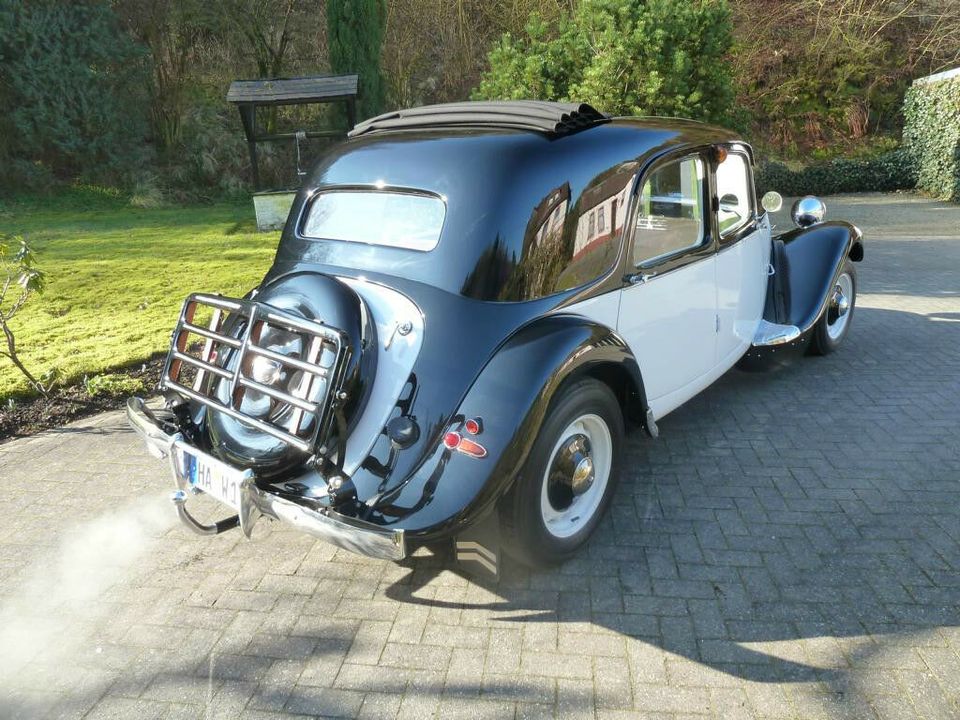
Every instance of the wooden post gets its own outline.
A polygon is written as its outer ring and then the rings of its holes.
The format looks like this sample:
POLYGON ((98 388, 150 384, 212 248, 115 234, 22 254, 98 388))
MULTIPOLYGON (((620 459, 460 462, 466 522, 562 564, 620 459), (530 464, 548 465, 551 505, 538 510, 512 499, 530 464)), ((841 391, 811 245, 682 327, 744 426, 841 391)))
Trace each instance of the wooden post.
POLYGON ((356 109, 356 104, 355 97, 350 97, 347 102, 347 109, 348 131, 352 129, 357 124, 356 109))
POLYGON ((258 162, 256 116, 256 106, 251 103, 238 105, 242 123, 248 140, 248 146, 250 155, 253 183, 255 191, 259 191, 261 187, 258 162))

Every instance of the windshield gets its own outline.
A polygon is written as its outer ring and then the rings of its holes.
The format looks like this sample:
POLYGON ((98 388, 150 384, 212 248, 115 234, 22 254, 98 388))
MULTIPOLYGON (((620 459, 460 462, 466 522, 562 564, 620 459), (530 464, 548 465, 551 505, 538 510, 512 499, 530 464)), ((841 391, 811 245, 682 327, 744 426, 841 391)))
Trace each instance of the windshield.
POLYGON ((428 251, 435 248, 439 240, 446 209, 443 201, 435 196, 421 194, 381 191, 338 190, 318 193, 310 204, 302 232, 305 238, 360 243, 421 251, 428 251))

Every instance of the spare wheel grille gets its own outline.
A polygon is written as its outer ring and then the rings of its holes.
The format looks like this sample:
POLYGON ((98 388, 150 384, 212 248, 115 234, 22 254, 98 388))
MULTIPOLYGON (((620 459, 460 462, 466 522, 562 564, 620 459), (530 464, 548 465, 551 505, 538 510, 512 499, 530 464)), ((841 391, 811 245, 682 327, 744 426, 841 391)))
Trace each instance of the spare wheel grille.
POLYGON ((348 359, 349 346, 346 335, 337 329, 293 315, 261 303, 204 294, 192 294, 185 302, 175 330, 161 381, 161 387, 175 391, 217 412, 222 413, 308 453, 313 451, 321 431, 329 425, 333 405, 348 359), (300 373, 298 387, 292 391, 259 382, 247 373, 248 359, 265 358, 276 367, 300 373), (283 414, 283 424, 243 412, 245 394, 250 391, 264 395, 289 413, 270 413, 272 417, 283 414), (259 345, 261 338, 275 330, 294 334, 302 340, 302 353, 287 355, 259 345), (222 381, 228 383, 229 401, 224 403, 215 392, 222 381), (211 315, 208 322, 196 321, 198 313, 211 315), (233 329, 233 335, 223 332, 225 326, 233 329), (202 338, 202 349, 196 346, 202 338))

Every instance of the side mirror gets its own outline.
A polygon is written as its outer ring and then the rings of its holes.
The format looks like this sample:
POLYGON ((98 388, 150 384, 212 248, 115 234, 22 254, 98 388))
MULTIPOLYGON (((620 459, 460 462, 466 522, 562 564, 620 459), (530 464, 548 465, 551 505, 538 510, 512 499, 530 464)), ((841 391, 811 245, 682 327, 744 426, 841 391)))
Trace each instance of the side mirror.
POLYGON ((761 198, 761 205, 765 211, 772 213, 777 212, 783 207, 783 197, 777 192, 773 191, 769 191, 761 198))
POLYGON ((820 199, 814 196, 806 196, 797 200, 792 207, 791 212, 791 216, 795 224, 801 228, 805 228, 823 221, 826 211, 826 206, 820 199))
POLYGON ((739 202, 738 197, 731 193, 729 193, 722 196, 719 201, 721 206, 730 206, 734 208, 738 206, 739 202))

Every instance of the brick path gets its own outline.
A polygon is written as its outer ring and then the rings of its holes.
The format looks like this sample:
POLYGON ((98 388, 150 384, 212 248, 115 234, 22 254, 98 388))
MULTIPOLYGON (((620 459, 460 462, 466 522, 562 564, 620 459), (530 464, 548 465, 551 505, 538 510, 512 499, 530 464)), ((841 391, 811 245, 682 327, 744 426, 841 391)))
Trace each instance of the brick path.
POLYGON ((661 440, 631 439, 627 476, 612 511, 583 555, 553 572, 530 574, 513 567, 497 589, 481 589, 426 556, 399 565, 360 558, 263 521, 249 543, 236 532, 210 539, 193 536, 174 522, 165 497, 170 485, 163 465, 147 456, 116 413, 0 448, 0 718, 276 718, 294 715, 376 718, 822 718, 960 717, 960 231, 960 209, 912 198, 861 196, 830 201, 832 215, 861 223, 869 242, 853 329, 843 350, 827 359, 811 359, 776 375, 729 374, 703 395, 661 422, 661 440))

